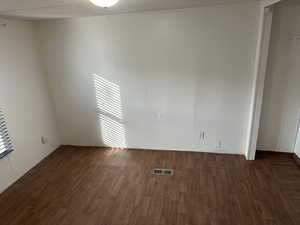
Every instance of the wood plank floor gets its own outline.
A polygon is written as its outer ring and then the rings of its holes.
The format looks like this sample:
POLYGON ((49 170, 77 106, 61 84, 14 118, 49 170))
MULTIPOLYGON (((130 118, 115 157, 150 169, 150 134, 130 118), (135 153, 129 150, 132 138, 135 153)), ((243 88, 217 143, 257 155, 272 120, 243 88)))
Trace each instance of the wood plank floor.
POLYGON ((291 155, 272 153, 259 153, 258 160, 253 162, 245 161, 242 156, 221 155, 201 153, 135 150, 115 150, 64 146, 52 154, 6 191, 0 195, 0 225, 7 225, 178 225, 300 225, 300 170, 293 161, 291 155), (151 168, 163 168, 171 168, 175 170, 174 176, 151 176, 151 168))

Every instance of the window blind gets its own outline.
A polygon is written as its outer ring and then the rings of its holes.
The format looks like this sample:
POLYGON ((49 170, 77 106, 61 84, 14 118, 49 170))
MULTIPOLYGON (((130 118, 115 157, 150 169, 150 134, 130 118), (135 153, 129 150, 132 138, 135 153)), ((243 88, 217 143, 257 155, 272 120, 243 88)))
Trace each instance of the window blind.
POLYGON ((7 127, 4 116, 3 112, 0 108, 0 158, 4 157, 4 156, 13 151, 13 147, 10 139, 7 127))

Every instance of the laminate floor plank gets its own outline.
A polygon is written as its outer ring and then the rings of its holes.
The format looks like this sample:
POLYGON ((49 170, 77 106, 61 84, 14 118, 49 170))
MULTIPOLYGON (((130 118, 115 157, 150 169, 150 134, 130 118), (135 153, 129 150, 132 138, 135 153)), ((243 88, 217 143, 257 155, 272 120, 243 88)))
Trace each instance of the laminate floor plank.
POLYGON ((48 157, 26 174, 7 190, 0 195, 0 225, 7 225, 296 225, 300 224, 300 171, 290 154, 259 152, 256 161, 246 161, 243 156, 188 152, 137 150, 129 150, 102 148, 63 146, 48 157), (155 168, 167 168, 174 169, 174 176, 153 176, 151 170, 155 168))

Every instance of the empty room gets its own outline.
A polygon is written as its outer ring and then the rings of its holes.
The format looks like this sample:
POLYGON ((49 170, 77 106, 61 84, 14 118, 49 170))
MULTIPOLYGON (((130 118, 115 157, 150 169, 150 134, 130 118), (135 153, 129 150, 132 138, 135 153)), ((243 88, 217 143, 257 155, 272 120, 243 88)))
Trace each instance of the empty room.
POLYGON ((300 225, 300 0, 47 0, 0 0, 0 225, 300 225))

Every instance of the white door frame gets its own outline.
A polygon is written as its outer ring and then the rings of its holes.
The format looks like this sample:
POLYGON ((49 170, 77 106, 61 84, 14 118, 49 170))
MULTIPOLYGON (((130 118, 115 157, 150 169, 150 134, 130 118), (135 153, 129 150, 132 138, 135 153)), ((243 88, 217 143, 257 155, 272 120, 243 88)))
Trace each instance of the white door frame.
POLYGON ((261 113, 263 97, 265 77, 266 77, 266 73, 271 34, 273 11, 273 5, 281 1, 282 0, 263 0, 260 4, 260 14, 259 23, 258 40, 257 44, 255 64, 254 77, 252 88, 251 102, 249 120, 247 135, 245 156, 247 160, 254 160, 255 158, 257 143, 259 128, 261 113))
POLYGON ((294 154, 298 155, 296 156, 300 158, 300 154, 299 150, 300 144, 299 142, 300 138, 300 117, 298 117, 298 122, 296 136, 293 148, 293 149, 294 154))

